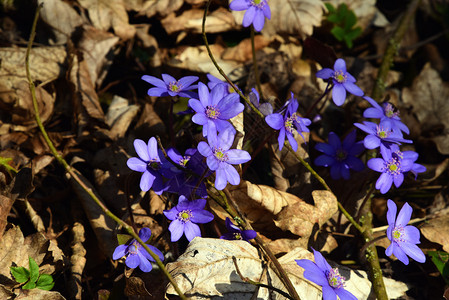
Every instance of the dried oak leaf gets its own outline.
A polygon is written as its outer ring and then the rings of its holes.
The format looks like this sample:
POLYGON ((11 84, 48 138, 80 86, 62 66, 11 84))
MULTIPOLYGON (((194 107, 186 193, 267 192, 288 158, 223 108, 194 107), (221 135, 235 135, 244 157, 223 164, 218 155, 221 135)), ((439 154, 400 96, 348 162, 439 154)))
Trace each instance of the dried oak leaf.
POLYGON ((449 104, 446 99, 449 99, 449 83, 443 82, 438 72, 431 68, 428 62, 419 75, 415 79, 411 87, 403 89, 402 96, 404 103, 410 106, 413 112, 416 116, 422 127, 423 132, 427 131, 431 135, 431 139, 436 143, 439 152, 446 155, 449 154, 449 104))
POLYGON ((142 7, 139 12, 139 14, 145 15, 149 18, 157 14, 163 17, 164 17, 179 9, 183 4, 185 0, 160 0, 156 1, 148 0, 143 3, 142 7))
MULTIPOLYGON (((258 299, 285 299, 281 295, 275 292, 243 282, 238 274, 232 257, 236 257, 236 263, 242 275, 254 281, 261 282, 285 291, 285 288, 272 269, 261 260, 256 248, 244 241, 231 241, 196 237, 189 245, 185 253, 178 258, 176 262, 167 264, 167 268, 182 291, 192 299, 215 299, 219 297, 238 299, 248 299, 254 296, 258 299)), ((322 298, 321 288, 315 284, 303 278, 303 269, 296 264, 295 259, 313 259, 313 255, 308 251, 299 247, 294 249, 289 253, 279 258, 279 262, 286 272, 301 299, 313 300, 322 298)), ((346 289, 359 299, 368 299, 371 289, 371 284, 365 271, 354 271, 331 262, 332 267, 338 267, 342 275, 346 277, 346 289)), ((403 296, 407 288, 406 284, 385 278, 385 283, 387 291, 390 297, 395 298, 403 296)), ((166 294, 176 294, 173 287, 169 285, 166 294)))
POLYGON ((128 100, 119 96, 115 95, 114 96, 106 114, 106 122, 110 128, 110 137, 115 140, 124 137, 127 130, 134 118, 137 114, 139 110, 139 106, 132 104, 130 105, 128 100))
POLYGON ((74 32, 75 28, 83 23, 83 19, 81 17, 71 5, 61 0, 39 0, 38 3, 45 3, 40 11, 40 16, 41 20, 52 28, 52 33, 54 36, 54 42, 57 44, 65 44, 70 36, 74 32))
POLYGON ((0 284, 7 285, 12 283, 13 279, 10 273, 10 267, 14 265, 28 267, 28 263, 29 257, 32 257, 38 265, 42 264, 47 253, 49 251, 53 253, 53 260, 50 264, 46 264, 40 267, 40 270, 50 271, 51 272, 56 270, 50 266, 62 259, 62 252, 54 243, 50 245, 50 242, 43 234, 39 233, 33 234, 24 238, 23 234, 18 226, 14 226, 6 231, 0 244, 0 276, 0 284))
POLYGON ((48 291, 35 288, 36 289, 26 290, 20 290, 20 295, 13 299, 18 300, 65 300, 65 299, 59 292, 55 291, 48 291))
POLYGON ((96 28, 107 31, 112 27, 116 35, 125 40, 132 38, 135 34, 136 30, 132 25, 130 25, 127 13, 125 9, 125 5, 123 0, 80 0, 78 3, 88 11, 90 20, 96 28))
POLYGON ((444 215, 446 216, 442 216, 428 220, 426 222, 420 229, 424 237, 430 241, 442 245, 444 251, 449 252, 449 215, 444 215))
MULTIPOLYGON (((321 20, 325 9, 322 1, 316 0, 270 0, 269 3, 271 10, 271 20, 266 20, 262 33, 271 36, 278 34, 289 34, 294 35, 298 34, 303 38, 312 35, 314 26, 316 27, 321 25, 321 20)), ((241 24, 243 19, 243 12, 233 12, 234 16, 238 24, 241 24)))

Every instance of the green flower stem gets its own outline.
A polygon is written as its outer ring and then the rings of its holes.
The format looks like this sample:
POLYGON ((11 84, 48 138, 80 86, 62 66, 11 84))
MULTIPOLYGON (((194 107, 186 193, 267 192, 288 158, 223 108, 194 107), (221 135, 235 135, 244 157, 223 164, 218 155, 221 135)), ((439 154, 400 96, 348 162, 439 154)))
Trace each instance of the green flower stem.
POLYGON ((363 224, 363 231, 362 235, 364 239, 365 243, 369 244, 366 248, 366 252, 360 255, 364 255, 368 263, 368 271, 373 287, 375 293, 378 300, 389 300, 383 279, 382 271, 380 267, 377 251, 374 241, 372 230, 372 221, 371 202, 371 198, 369 197, 364 207, 362 207, 362 216, 361 221, 363 224))
POLYGON ((36 26, 40 10, 44 4, 41 3, 37 8, 31 31, 26 53, 26 72, 33 103, 35 114, 35 118, 39 128, 45 140, 53 155, 57 160, 64 167, 66 171, 80 186, 84 190, 85 190, 95 203, 102 209, 105 214, 125 229, 133 238, 137 240, 152 257, 165 275, 172 284, 181 299, 187 299, 171 276, 158 256, 154 254, 148 246, 141 240, 132 227, 113 214, 102 202, 95 194, 93 190, 86 185, 80 178, 76 169, 72 168, 58 152, 48 135, 41 120, 36 97, 34 84, 31 77, 29 65, 29 58, 36 31, 36 26))
POLYGON ((260 98, 263 99, 263 94, 261 86, 258 68, 257 58, 256 58, 255 39, 255 30, 253 25, 251 25, 251 40, 252 54, 254 70, 255 80, 256 78, 256 84, 259 94, 260 98))
POLYGON ((401 20, 394 34, 389 41, 389 42, 378 71, 378 75, 374 85, 371 97, 378 102, 382 97, 386 87, 386 82, 388 73, 390 69, 393 64, 394 57, 396 56, 398 49, 410 22, 410 21, 415 14, 417 8, 420 0, 413 0, 408 7, 401 20))
POLYGON ((205 23, 211 0, 208 0, 204 13, 202 23, 202 36, 209 56, 214 65, 218 71, 232 87, 239 95, 251 108, 254 111, 261 117, 264 118, 264 116, 260 111, 260 110, 255 107, 247 97, 243 95, 243 94, 238 88, 229 78, 221 68, 216 61, 210 49, 205 30, 205 23))

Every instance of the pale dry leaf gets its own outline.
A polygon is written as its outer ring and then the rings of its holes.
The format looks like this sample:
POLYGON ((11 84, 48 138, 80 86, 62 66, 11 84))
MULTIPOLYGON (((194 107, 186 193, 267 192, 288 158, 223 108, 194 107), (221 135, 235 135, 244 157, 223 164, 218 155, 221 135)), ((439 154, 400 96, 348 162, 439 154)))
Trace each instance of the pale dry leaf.
MULTIPOLYGON (((243 282, 238 275, 232 257, 236 258, 239 269, 244 277, 270 285, 285 291, 285 288, 271 268, 265 269, 256 249, 245 241, 231 241, 196 237, 190 244, 185 252, 176 262, 167 264, 167 268, 182 291, 193 299, 218 299, 219 297, 229 299, 251 299, 255 297, 259 299, 285 299, 280 294, 261 288, 257 291, 255 286, 243 282)), ((300 298, 309 300, 322 299, 321 287, 303 278, 303 269, 296 264, 295 259, 306 259, 313 260, 313 254, 306 250, 298 247, 280 258, 279 261, 292 282, 300 298)), ((355 295, 359 300, 368 299, 371 291, 371 283, 366 272, 347 268, 330 262, 333 267, 338 267, 341 274, 347 278, 346 289, 355 295)), ((385 282, 388 295, 392 298, 404 296, 407 289, 406 284, 385 278, 385 282)), ((174 288, 170 284, 166 294, 176 294, 174 288)))
POLYGON ((17 300, 65 300, 65 299, 59 292, 55 291, 48 291, 35 288, 36 289, 24 290, 20 289, 16 292, 20 294, 14 299, 17 300))
POLYGON ((96 28, 107 31, 112 27, 116 35, 125 40, 132 38, 135 35, 136 29, 130 24, 123 0, 79 0, 80 5, 87 9, 91 21, 96 28))
POLYGON ((184 2, 184 0, 146 0, 143 4, 142 8, 140 10, 139 14, 145 15, 149 18, 157 14, 163 17, 164 17, 176 11, 181 7, 184 2))
POLYGON ((435 218, 426 221, 424 225, 420 227, 420 229, 424 237, 430 241, 442 245, 444 251, 449 252, 449 215, 446 215, 435 218))
POLYGON ((304 38, 313 34, 313 27, 320 26, 324 10, 323 2, 319 0, 270 0, 269 3, 271 10, 271 20, 266 20, 262 33, 271 36, 278 34, 284 34, 299 35, 304 38))
POLYGON ((284 231, 289 231, 296 235, 303 237, 309 237, 316 223, 320 227, 338 211, 337 200, 335 196, 331 192, 322 190, 315 190, 311 194, 316 205, 311 205, 300 200, 296 204, 290 205, 284 209, 278 214, 276 215, 275 224, 284 231))
MULTIPOLYGON (((270 293, 264 288, 257 289, 254 285, 249 284, 242 281, 236 271, 232 256, 235 256, 242 275, 256 281, 263 281, 268 283, 266 278, 263 278, 264 271, 262 262, 259 257, 257 249, 245 241, 229 241, 225 240, 196 237, 189 245, 185 253, 178 258, 176 262, 167 264, 167 268, 182 291, 191 299, 213 299, 220 297, 224 297, 230 299, 250 299, 253 294, 257 295, 259 299, 268 299, 270 293)), ((167 290, 167 294, 174 294, 176 293, 171 284, 167 290)))
MULTIPOLYGON (((237 25, 233 16, 231 12, 227 9, 221 7, 215 10, 207 16, 205 25, 207 33, 212 33, 225 32, 230 30, 237 29, 237 25)), ((202 22, 203 16, 193 18, 187 21, 186 25, 185 23, 186 28, 191 30, 195 33, 202 33, 202 22)))
POLYGON ((78 47, 83 54, 83 59, 87 62, 87 66, 91 80, 96 86, 100 86, 107 74, 110 66, 112 65, 114 56, 114 47, 119 40, 119 38, 110 33, 95 28, 91 26, 83 26, 81 38, 78 44, 78 47))
POLYGON ((115 140, 115 139, 124 137, 127 130, 134 118, 137 114, 139 110, 139 106, 134 104, 130 105, 128 100, 119 96, 115 95, 114 96, 106 114, 106 122, 110 127, 110 137, 115 140))
MULTIPOLYGON (((10 273, 10 267, 14 266, 13 263, 18 266, 28 267, 29 263, 29 257, 32 257, 38 265, 42 264, 45 256, 49 247, 49 241, 42 233, 36 233, 25 238, 18 226, 14 226, 6 231, 0 244, 0 273, 2 278, 0 283, 7 284, 13 280, 10 273)), ((53 245, 51 247, 52 251, 56 251, 57 246, 53 245)), ((62 256, 57 258, 62 260, 62 256)), ((50 267, 46 265, 46 270, 50 267)))
POLYGON ((432 140, 436 143, 438 151, 443 154, 449 154, 449 104, 447 100, 449 97, 449 83, 443 82, 438 72, 431 68, 430 63, 427 63, 419 75, 415 78, 411 87, 402 89, 402 97, 405 104, 409 105, 420 123, 423 131, 432 132, 432 140), (439 130, 434 129, 439 128, 439 130))
MULTIPOLYGON (((32 80, 36 82, 50 82, 60 77, 63 73, 63 68, 67 53, 64 47, 57 46, 55 47, 36 47, 31 50, 29 60, 30 72, 32 80)), ((26 48, 0 48, 0 58, 1 62, 0 75, 0 80, 2 87, 2 94, 5 90, 11 90, 18 86, 21 81, 27 81, 25 65, 26 48)))
MULTIPOLYGON (((220 74, 215 67, 210 58, 205 47, 206 46, 199 46, 197 47, 187 47, 180 53, 176 56, 174 60, 169 61, 168 64, 174 67, 185 69, 196 72, 205 73, 209 73, 218 78, 222 78, 220 74)), ((240 66, 239 62, 225 60, 220 58, 224 48, 218 45, 214 44, 210 46, 211 50, 217 62, 227 75, 240 66)))
POLYGON ((65 44, 71 35, 74 31, 76 27, 80 26, 83 22, 81 16, 77 13, 73 7, 66 2, 59 0, 39 0, 38 3, 42 3, 44 5, 40 11, 40 17, 45 24, 49 25, 53 29, 52 33, 53 33, 55 39, 53 42, 56 44, 65 44))
MULTIPOLYGON (((237 45, 233 47, 226 48, 222 55, 222 59, 227 60, 233 60, 239 62, 246 63, 252 59, 252 52, 251 39, 247 38, 242 41, 237 45)), ((254 39, 255 49, 257 51, 265 47, 270 43, 271 39, 262 35, 256 35, 254 39)))

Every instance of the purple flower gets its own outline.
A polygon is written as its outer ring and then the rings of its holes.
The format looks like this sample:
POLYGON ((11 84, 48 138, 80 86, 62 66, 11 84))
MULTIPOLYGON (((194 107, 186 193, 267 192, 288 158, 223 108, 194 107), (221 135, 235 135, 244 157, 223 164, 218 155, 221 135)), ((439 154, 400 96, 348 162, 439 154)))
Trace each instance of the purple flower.
POLYGON ((134 140, 134 145, 136 152, 139 157, 133 157, 127 160, 127 166, 132 170, 140 172, 143 172, 140 182, 140 186, 141 190, 146 192, 151 188, 159 195, 168 188, 163 184, 163 174, 171 177, 165 168, 167 164, 165 160, 161 161, 158 151, 156 138, 152 137, 147 144, 142 140, 138 139, 134 140))
POLYGON ((412 167, 410 171, 411 173, 415 175, 415 181, 419 172, 420 173, 421 173, 426 171, 426 167, 420 164, 415 163, 415 162, 418 158, 419 154, 413 151, 405 151, 401 152, 398 145, 392 145, 392 147, 390 148, 392 152, 392 156, 397 159, 401 159, 411 160, 413 163, 412 167))
POLYGON ((412 207, 407 203, 405 203, 396 218, 397 208, 396 204, 390 198, 387 203, 388 208, 387 215, 388 226, 387 231, 387 237, 391 242, 390 246, 386 249, 385 254, 388 256, 395 255, 403 264, 408 265, 409 261, 408 256, 421 263, 426 262, 426 257, 420 248, 415 245, 420 243, 420 232, 415 226, 407 225, 410 220, 412 213, 412 207))
POLYGON ((155 86, 155 87, 148 89, 148 96, 176 96, 192 98, 192 97, 196 97, 197 93, 189 91, 197 88, 197 85, 190 85, 200 78, 196 76, 187 76, 177 80, 173 77, 167 74, 162 74, 162 80, 157 78, 153 76, 146 75, 142 76, 142 80, 146 81, 151 84, 155 86))
POLYGON ((201 100, 193 99, 189 99, 189 105, 196 113, 192 118, 192 122, 203 126, 203 136, 206 137, 210 131, 216 131, 221 132, 227 129, 231 130, 235 133, 235 130, 231 124, 227 120, 237 115, 243 111, 244 105, 240 103, 238 94, 234 93, 226 95, 224 85, 218 84, 214 87, 210 93, 207 86, 200 82, 198 86, 199 98, 201 100))
POLYGON ((347 72, 346 67, 346 62, 342 59, 337 59, 334 64, 334 69, 325 68, 317 72, 316 75, 319 78, 326 79, 333 78, 333 85, 332 97, 334 102, 337 106, 341 106, 344 102, 346 98, 346 91, 356 96, 363 96, 364 92, 360 88, 354 84, 356 80, 351 74, 347 72))
POLYGON ((208 77, 209 81, 207 85, 211 91, 216 85, 223 85, 225 88, 225 95, 231 94, 232 93, 236 93, 236 92, 231 85, 227 82, 223 81, 216 77, 210 74, 207 74, 207 79, 208 77))
POLYGON ((404 179, 404 174, 412 169, 414 160, 409 157, 404 157, 401 152, 394 152, 390 149, 382 146, 380 151, 383 158, 373 158, 368 161, 367 164, 368 167, 373 170, 382 173, 378 179, 376 183, 376 189, 379 189, 382 194, 385 194, 390 188, 394 181, 395 187, 399 187, 402 183, 404 179))
POLYGON ((354 125, 368 134, 364 140, 364 146, 368 149, 374 149, 379 147, 382 145, 386 147, 390 148, 392 144, 409 143, 413 142, 410 140, 404 139, 400 131, 394 131, 390 126, 391 123, 383 123, 377 124, 372 122, 364 121, 363 124, 358 123, 354 123, 354 125))
POLYGON ((338 268, 332 268, 320 253, 312 248, 314 254, 315 262, 305 259, 295 260, 298 265, 304 269, 304 278, 317 284, 318 285, 322 286, 323 300, 333 300, 337 299, 337 295, 342 300, 357 300, 357 298, 352 294, 344 289, 345 279, 339 272, 338 268))
POLYGON ((373 99, 367 96, 363 96, 364 99, 370 103, 374 107, 367 108, 362 115, 366 118, 375 118, 380 119, 380 122, 384 124, 388 127, 395 131, 402 131, 409 135, 409 129, 405 124, 400 121, 399 112, 391 103, 385 102, 380 105, 373 99))
MULTIPOLYGON (((134 268, 138 267, 144 272, 150 272, 152 269, 152 265, 148 260, 155 262, 153 258, 145 249, 141 244, 134 239, 127 245, 126 244, 120 245, 116 248, 113 254, 113 259, 115 260, 119 259, 124 256, 127 255, 125 263, 129 268, 134 268)), ((148 241, 151 236, 151 230, 148 228, 142 228, 139 232, 139 238, 144 242, 148 241)), ((162 262, 164 259, 162 252, 152 245, 148 245, 151 251, 159 257, 162 262)))
POLYGON ((178 151, 172 147, 167 150, 167 155, 176 163, 187 171, 183 172, 174 166, 171 167, 171 171, 175 174, 168 182, 169 187, 166 192, 177 193, 188 198, 193 198, 193 193, 196 188, 195 193, 199 198, 207 198, 207 190, 204 182, 199 182, 201 176, 208 167, 203 162, 203 156, 195 149, 187 149, 184 156, 180 155, 178 151))
POLYGON ((291 93, 291 98, 288 102, 286 111, 284 116, 279 113, 274 113, 265 117, 265 120, 270 127, 276 130, 280 130, 278 138, 279 150, 282 150, 286 135, 290 144, 294 151, 297 151, 299 145, 293 135, 295 128, 304 140, 305 140, 301 132, 309 132, 307 126, 311 124, 311 122, 309 119, 300 117, 296 112, 298 108, 298 104, 297 100, 293 97, 293 93, 291 93))
POLYGON ((260 112, 265 116, 269 116, 267 115, 273 114, 273 108, 271 104, 269 103, 265 103, 261 104, 259 103, 260 99, 259 94, 255 88, 252 88, 252 91, 250 92, 248 97, 251 102, 256 108, 260 110, 260 112))
POLYGON ((364 164, 359 158, 355 157, 365 150, 362 142, 355 142, 356 136, 356 131, 354 130, 348 134, 342 143, 336 134, 332 132, 329 135, 329 143, 320 143, 315 146, 317 150, 324 153, 315 159, 315 165, 321 166, 330 167, 330 173, 332 178, 336 180, 342 177, 347 180, 350 178, 350 174, 349 169, 353 169, 356 171, 360 171, 364 169, 364 164))
POLYGON ((218 190, 223 190, 226 186, 228 182, 233 185, 238 185, 240 182, 240 177, 236 169, 231 165, 241 164, 250 160, 251 156, 247 151, 235 149, 230 149, 233 143, 235 134, 231 130, 226 130, 219 133, 218 138, 215 132, 212 131, 208 136, 208 143, 201 141, 197 147, 200 153, 207 158, 206 161, 208 166, 212 171, 216 171, 215 186, 218 190))
POLYGON ((201 236, 201 232, 199 226, 195 223, 207 223, 213 220, 214 218, 213 214, 205 210, 206 200, 204 199, 198 199, 191 201, 187 200, 184 196, 181 195, 176 206, 169 210, 164 212, 164 214, 168 219, 172 221, 169 226, 169 230, 171 233, 171 241, 175 242, 179 240, 184 233, 186 238, 190 241, 197 236, 201 236))
POLYGON ((263 29, 265 20, 265 16, 267 19, 271 19, 271 11, 267 0, 234 0, 229 5, 230 9, 236 11, 241 11, 246 10, 243 20, 242 25, 245 27, 249 27, 252 23, 255 29, 258 33, 263 29))
POLYGON ((249 242, 250 239, 254 239, 256 237, 257 233, 253 230, 241 230, 240 228, 233 224, 229 218, 226 218, 226 227, 228 231, 228 233, 226 233, 220 237, 220 239, 233 240, 244 240, 249 242))

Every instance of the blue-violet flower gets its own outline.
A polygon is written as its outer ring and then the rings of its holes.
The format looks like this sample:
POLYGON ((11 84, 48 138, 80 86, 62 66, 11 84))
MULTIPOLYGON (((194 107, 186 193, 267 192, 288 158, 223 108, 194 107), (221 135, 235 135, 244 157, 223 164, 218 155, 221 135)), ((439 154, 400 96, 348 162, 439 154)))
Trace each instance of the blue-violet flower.
MULTIPOLYGON (((154 258, 146 251, 141 244, 134 239, 128 244, 119 245, 115 250, 112 258, 115 260, 119 259, 124 256, 127 255, 125 263, 128 267, 133 269, 138 267, 144 272, 149 272, 152 270, 152 266, 149 261, 155 262, 154 258)), ((148 241, 151 236, 151 230, 148 228, 142 228, 139 232, 139 238, 144 242, 148 241)), ((162 252, 152 245, 148 245, 151 251, 158 256, 161 261, 165 260, 162 252)))
POLYGON ((207 85, 211 91, 216 85, 223 85, 225 88, 225 95, 231 94, 232 93, 236 93, 236 92, 231 85, 227 82, 223 81, 216 77, 211 74, 207 74, 207 79, 208 77, 209 81, 207 85))
POLYGON ((371 169, 378 172, 382 173, 376 182, 376 189, 379 189, 382 194, 384 194, 390 189, 393 182, 397 188, 403 183, 404 178, 404 174, 412 169, 414 162, 414 160, 408 157, 404 157, 398 153, 394 154, 394 152, 390 149, 385 147, 381 147, 380 150, 382 158, 372 158, 367 162, 367 166, 371 169))
POLYGON ((364 169, 364 164, 359 158, 355 157, 365 150, 362 142, 355 142, 356 136, 356 131, 352 130, 346 137, 342 143, 337 135, 331 131, 329 134, 329 143, 320 143, 315 146, 317 150, 324 153, 315 159, 315 165, 321 166, 330 167, 330 173, 332 178, 336 180, 342 177, 347 180, 350 178, 350 174, 349 170, 352 169, 356 171, 360 171, 364 169))
POLYGON ((305 140, 304 135, 303 137, 302 132, 309 132, 307 126, 311 124, 311 122, 309 119, 300 117, 297 113, 298 105, 297 99, 293 98, 293 93, 291 93, 291 99, 290 99, 284 116, 279 113, 274 113, 269 115, 265 117, 265 120, 270 127, 276 130, 280 130, 278 138, 279 150, 282 150, 286 135, 290 144, 294 151, 297 151, 299 145, 293 135, 295 129, 301 136, 305 140))
POLYGON ((204 199, 198 199, 191 201, 187 200, 184 196, 181 195, 176 206, 169 210, 164 212, 164 214, 171 222, 168 229, 171 233, 171 241, 174 242, 178 241, 184 233, 189 242, 198 236, 201 236, 201 232, 199 226, 195 223, 207 223, 213 220, 214 218, 213 214, 205 210, 206 200, 204 199))
POLYGON ((426 257, 420 248, 415 245, 420 243, 420 232, 415 226, 407 225, 410 220, 412 213, 412 207, 407 203, 404 204, 396 219, 397 208, 396 204, 390 199, 386 202, 388 207, 387 216, 388 225, 387 232, 387 236, 391 243, 385 252, 387 256, 391 256, 392 254, 397 257, 400 261, 408 266, 409 260, 408 256, 421 263, 426 262, 426 257))
POLYGON ((411 143, 413 142, 410 140, 404 139, 400 131, 395 131, 390 127, 391 123, 387 123, 381 122, 378 124, 372 122, 364 121, 363 124, 358 123, 354 123, 354 125, 368 134, 364 140, 364 146, 368 149, 374 149, 379 147, 382 145, 386 147, 390 148, 392 144, 411 143))
POLYGON ((314 255, 315 262, 305 259, 295 260, 298 265, 304 269, 304 278, 317 284, 318 285, 322 286, 323 300, 336 300, 338 296, 342 300, 358 300, 351 292, 344 290, 345 283, 345 279, 339 272, 338 268, 332 268, 320 253, 312 248, 314 255))
POLYGON ((374 107, 367 108, 362 115, 366 118, 375 118, 380 119, 380 122, 384 124, 388 127, 395 131, 402 131, 407 134, 409 134, 409 129, 405 124, 400 121, 399 112, 391 103, 385 102, 380 105, 373 99, 367 96, 363 96, 364 99, 370 103, 374 107))
POLYGON ((231 165, 241 164, 250 160, 251 156, 247 151, 235 149, 230 149, 233 143, 235 134, 231 130, 226 130, 219 133, 218 136, 212 131, 208 136, 208 143, 201 141, 197 147, 200 153, 207 158, 206 162, 208 166, 212 171, 216 171, 215 186, 218 190, 223 190, 226 186, 228 182, 233 185, 238 185, 240 182, 240 177, 236 169, 231 165))
POLYGON ((221 239, 232 240, 244 240, 249 242, 250 239, 254 239, 256 237, 257 233, 253 230, 241 230, 240 228, 233 224, 229 218, 226 218, 226 228, 229 231, 220 237, 221 239))
POLYGON ((155 86, 155 87, 148 89, 148 96, 177 96, 190 98, 198 96, 195 92, 191 92, 190 90, 196 89, 198 85, 191 85, 200 78, 196 76, 187 76, 177 80, 170 75, 166 74, 162 74, 162 80, 157 78, 153 76, 146 75, 142 76, 142 80, 146 81, 151 84, 155 86))
POLYGON ((133 157, 127 160, 127 166, 132 170, 139 172, 143 172, 140 182, 140 186, 141 190, 146 192, 151 188, 159 195, 168 188, 164 184, 163 179, 163 175, 170 177, 169 173, 165 168, 166 163, 165 159, 161 161, 158 151, 156 138, 152 137, 147 144, 142 140, 138 139, 134 140, 134 145, 136 152, 139 157, 133 157))
POLYGON ((225 94, 225 86, 220 84, 215 86, 210 93, 207 86, 200 82, 198 85, 199 99, 189 99, 189 105, 196 113, 192 118, 192 122, 203 126, 203 136, 207 137, 210 131, 216 131, 220 132, 228 129, 235 132, 235 130, 230 122, 226 121, 229 119, 236 116, 243 111, 244 105, 239 100, 239 96, 237 93, 225 94))
POLYGON ((351 74, 347 72, 346 67, 346 62, 342 59, 337 59, 334 64, 334 69, 326 68, 322 69, 316 73, 317 78, 327 79, 332 78, 333 82, 333 88, 332 95, 333 101, 337 106, 341 106, 344 102, 346 98, 346 91, 356 96, 363 96, 364 92, 355 84, 356 80, 351 74))
POLYGON ((267 115, 273 114, 273 108, 271 104, 267 102, 267 103, 260 104, 260 98, 259 94, 255 88, 252 88, 251 92, 250 92, 248 97, 251 102, 256 108, 260 110, 260 112, 265 116, 269 116, 267 115))
POLYGON ((271 11, 267 0, 233 0, 229 6, 231 10, 237 11, 241 11, 246 10, 243 20, 242 24, 244 27, 248 27, 253 24, 255 31, 259 32, 264 28, 265 16, 267 19, 271 19, 271 11))

